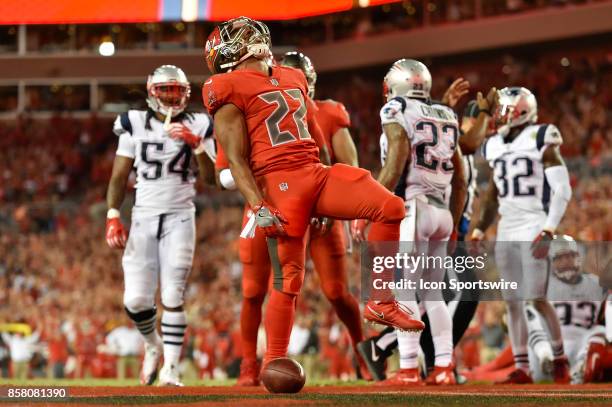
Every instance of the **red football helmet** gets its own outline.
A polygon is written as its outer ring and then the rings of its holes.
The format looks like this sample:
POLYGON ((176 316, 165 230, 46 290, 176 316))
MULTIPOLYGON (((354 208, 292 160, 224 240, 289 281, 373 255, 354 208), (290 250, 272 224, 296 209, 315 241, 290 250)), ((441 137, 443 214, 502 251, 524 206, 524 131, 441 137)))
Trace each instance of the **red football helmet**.
POLYGON ((206 42, 205 49, 205 56, 209 70, 214 74, 230 71, 236 66, 248 58, 253 57, 260 59, 266 59, 270 57, 270 51, 271 41, 269 29, 264 23, 245 17, 239 17, 223 23, 216 27, 209 36, 206 42))

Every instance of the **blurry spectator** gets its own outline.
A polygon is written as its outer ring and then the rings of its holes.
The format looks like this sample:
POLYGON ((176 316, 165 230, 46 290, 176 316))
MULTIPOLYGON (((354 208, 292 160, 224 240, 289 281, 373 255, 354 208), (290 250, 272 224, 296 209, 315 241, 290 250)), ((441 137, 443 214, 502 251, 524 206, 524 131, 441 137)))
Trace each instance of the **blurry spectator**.
POLYGON ((24 380, 28 378, 29 372, 29 365, 34 353, 34 347, 38 340, 41 333, 37 331, 27 337, 21 332, 17 332, 10 334, 2 331, 2 339, 8 346, 10 354, 11 362, 12 377, 19 380, 24 380))
POLYGON ((142 353, 144 344, 141 336, 136 328, 130 324, 130 326, 122 325, 112 330, 106 337, 106 343, 108 352, 117 356, 117 366, 116 370, 118 379, 124 379, 127 377, 137 377, 140 367, 140 356, 142 353), (129 370, 130 376, 126 375, 129 370))

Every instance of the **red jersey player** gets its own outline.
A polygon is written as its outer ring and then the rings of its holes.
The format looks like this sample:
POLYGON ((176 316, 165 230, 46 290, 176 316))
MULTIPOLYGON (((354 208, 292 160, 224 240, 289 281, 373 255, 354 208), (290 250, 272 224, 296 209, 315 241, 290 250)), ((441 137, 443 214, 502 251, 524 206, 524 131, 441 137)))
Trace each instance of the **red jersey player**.
MULTIPOLYGON (((364 339, 358 302, 349 292, 345 241, 342 222, 336 221, 330 225, 314 223, 316 227, 311 227, 309 237, 309 251, 320 279, 323 292, 348 330, 353 346, 364 339)), ((271 268, 264 233, 256 231, 254 238, 240 238, 239 243, 240 258, 243 265, 242 283, 243 297, 241 317, 241 328, 243 348, 243 357, 238 385, 250 386, 259 384, 259 367, 256 357, 256 348, 259 325, 261 321, 261 308, 267 291, 271 268)), ((358 166, 356 149, 348 129, 350 122, 348 113, 342 104, 331 100, 316 100, 316 117, 326 144, 329 148, 329 154, 333 161, 354 166, 358 166)), ((301 53, 288 51, 280 62, 280 66, 290 66, 300 69, 306 77, 308 86, 308 97, 313 98, 316 79, 316 73, 310 59, 301 53)), ((225 154, 222 149, 218 148, 216 166, 222 186, 232 190, 235 186, 225 154)), ((359 361, 361 377, 371 378, 364 361, 355 349, 355 354, 359 361)), ((243 225, 248 222, 250 211, 247 205, 243 225)))
MULTIPOLYGON (((313 139, 321 129, 306 124, 308 93, 305 78, 300 71, 292 68, 268 65, 271 41, 268 28, 262 23, 245 17, 240 17, 221 24, 208 37, 205 50, 208 67, 214 75, 205 82, 202 93, 206 107, 214 117, 215 134, 226 155, 237 187, 245 198, 254 215, 254 224, 266 234, 273 273, 273 285, 264 320, 267 336, 267 348, 263 364, 286 355, 295 309, 295 301, 304 279, 305 243, 304 236, 312 217, 329 217, 339 219, 365 218, 398 226, 405 215, 404 202, 375 181, 368 171, 340 164, 329 167, 319 161, 317 144, 313 139)), ((408 330, 421 330, 424 324, 415 320, 395 302, 370 302, 365 307, 371 311, 366 317, 378 322, 408 330)))

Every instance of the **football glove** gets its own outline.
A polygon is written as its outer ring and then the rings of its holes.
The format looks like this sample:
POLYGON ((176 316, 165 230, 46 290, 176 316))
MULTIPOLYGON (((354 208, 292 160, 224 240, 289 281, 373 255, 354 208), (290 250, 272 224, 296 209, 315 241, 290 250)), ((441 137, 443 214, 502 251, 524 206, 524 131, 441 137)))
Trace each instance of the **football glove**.
POLYGON ((190 131, 186 126, 180 123, 171 123, 168 127, 168 132, 170 137, 175 140, 182 140, 193 149, 197 148, 201 144, 201 139, 190 131))
POLYGON ((533 241, 531 245, 532 256, 537 259, 543 259, 547 257, 549 252, 550 247, 550 243, 553 239, 553 233, 547 230, 544 230, 538 234, 538 235, 533 241))
POLYGON ((107 218, 106 227, 106 239, 107 243, 111 248, 116 249, 124 249, 127 241, 127 234, 121 222, 119 217, 113 217, 111 218, 107 218))
POLYGON ((351 222, 351 229, 350 227, 352 237, 355 241, 360 242, 365 241, 366 239, 365 231, 370 220, 364 219, 356 219, 351 222))
POLYGON ((255 224, 262 229, 266 237, 277 237, 287 235, 283 225, 288 223, 287 219, 275 208, 263 201, 253 208, 253 212, 255 217, 255 224))
POLYGON ((319 235, 325 235, 331 228, 332 222, 333 224, 333 219, 325 217, 321 217, 317 218, 312 218, 311 221, 311 225, 317 230, 319 235))

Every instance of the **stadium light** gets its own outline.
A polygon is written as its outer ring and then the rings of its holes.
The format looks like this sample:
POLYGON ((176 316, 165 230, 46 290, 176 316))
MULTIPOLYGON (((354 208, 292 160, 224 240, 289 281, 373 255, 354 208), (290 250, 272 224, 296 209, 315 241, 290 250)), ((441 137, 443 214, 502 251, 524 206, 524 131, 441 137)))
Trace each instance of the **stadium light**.
POLYGON ((115 51, 115 46, 113 42, 109 41, 103 41, 99 46, 99 51, 100 55, 105 56, 110 56, 114 55, 115 51))

